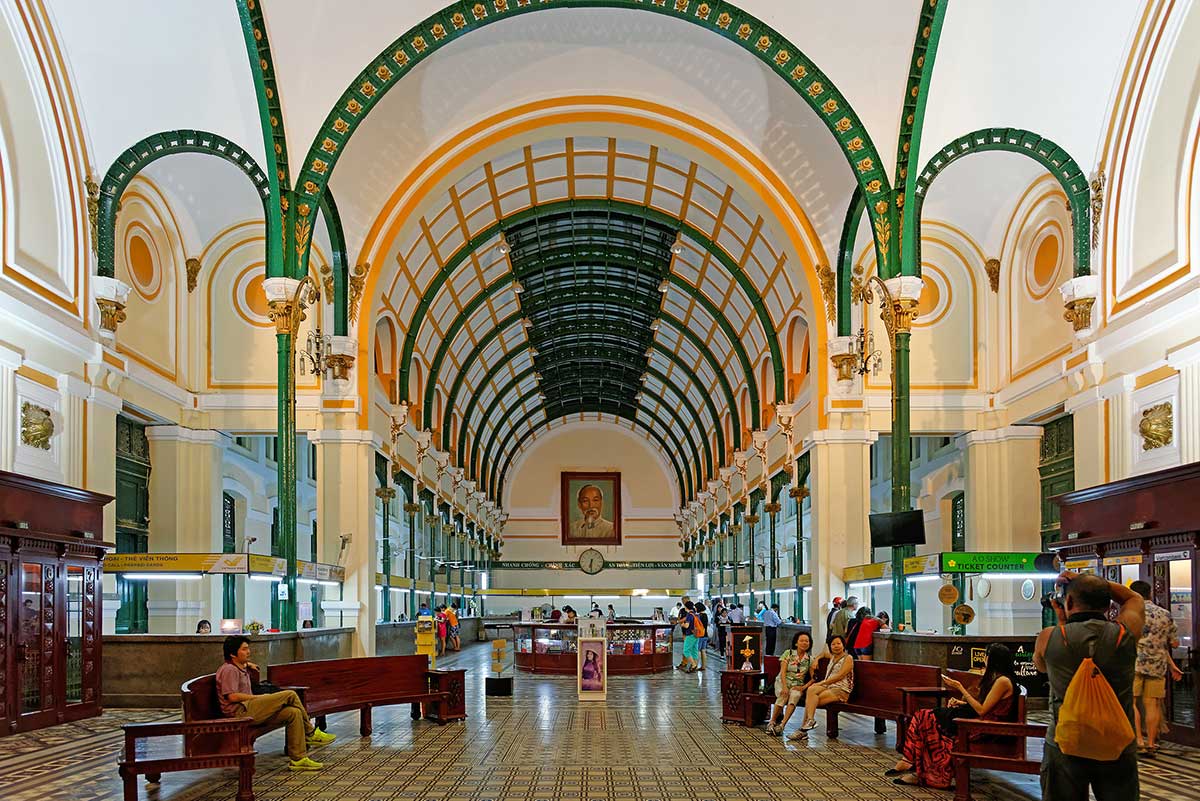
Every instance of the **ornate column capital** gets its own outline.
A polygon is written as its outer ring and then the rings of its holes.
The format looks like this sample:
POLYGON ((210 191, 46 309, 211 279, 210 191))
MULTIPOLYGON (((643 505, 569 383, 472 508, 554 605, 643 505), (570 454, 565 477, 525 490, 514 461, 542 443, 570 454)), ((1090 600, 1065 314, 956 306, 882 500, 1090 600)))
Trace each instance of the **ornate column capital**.
POLYGON ((831 361, 837 373, 837 380, 842 389, 848 389, 852 386, 854 378, 854 370, 857 357, 855 350, 855 336, 838 336, 830 339, 828 347, 831 361))
POLYGON ((389 486, 383 486, 385 487, 380 487, 375 490, 375 495, 386 503, 389 502, 395 498, 397 493, 395 489, 389 486))
POLYGON ((118 279, 105 276, 93 276, 94 298, 100 312, 100 327, 102 332, 109 336, 115 335, 118 325, 128 319, 125 310, 131 287, 118 279))
POLYGON ((883 282, 889 293, 891 319, 890 332, 893 336, 899 333, 910 333, 913 321, 917 316, 916 311, 919 299, 923 291, 924 284, 923 279, 918 276, 911 276, 901 275, 883 282))
POLYGON ((1076 337, 1083 340, 1094 331, 1092 316, 1093 308, 1100 289, 1099 277, 1094 275, 1074 277, 1063 284, 1059 289, 1065 306, 1064 319, 1072 324, 1076 337))
POLYGON ((350 371, 354 365, 358 349, 357 340, 348 336, 335 335, 330 338, 330 349, 325 361, 332 373, 333 379, 339 381, 348 381, 350 377, 350 371))

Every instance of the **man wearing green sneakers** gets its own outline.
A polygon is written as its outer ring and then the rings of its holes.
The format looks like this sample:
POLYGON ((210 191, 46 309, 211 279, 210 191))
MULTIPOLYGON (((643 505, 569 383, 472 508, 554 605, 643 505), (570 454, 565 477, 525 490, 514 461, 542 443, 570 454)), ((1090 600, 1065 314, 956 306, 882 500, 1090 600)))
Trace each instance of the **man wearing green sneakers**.
POLYGON ((275 726, 281 724, 286 727, 286 749, 289 759, 289 768, 293 770, 320 770, 324 765, 307 757, 308 748, 323 746, 334 741, 336 736, 322 731, 312 724, 298 695, 290 690, 254 696, 248 668, 259 669, 249 661, 250 647, 248 638, 234 635, 226 638, 223 645, 225 662, 216 672, 217 693, 223 714, 228 717, 252 717, 255 725, 275 726))

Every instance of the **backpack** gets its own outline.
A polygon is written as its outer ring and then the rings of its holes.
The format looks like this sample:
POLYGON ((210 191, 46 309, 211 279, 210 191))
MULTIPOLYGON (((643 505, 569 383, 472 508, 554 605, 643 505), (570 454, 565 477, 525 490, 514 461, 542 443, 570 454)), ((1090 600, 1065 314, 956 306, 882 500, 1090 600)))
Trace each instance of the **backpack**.
POLYGON ((702 638, 706 636, 706 628, 703 620, 701 614, 694 614, 694 621, 693 634, 698 638, 702 638))
MULTIPOLYGON (((1115 761, 1135 737, 1133 729, 1114 691, 1094 661, 1094 653, 1083 659, 1069 684, 1059 711, 1055 734, 1055 740, 1060 751, 1067 755, 1099 761, 1115 761)), ((1121 625, 1116 644, 1118 648, 1125 634, 1125 627, 1121 625)), ((1066 645, 1065 628, 1060 624, 1059 629, 1066 645)))

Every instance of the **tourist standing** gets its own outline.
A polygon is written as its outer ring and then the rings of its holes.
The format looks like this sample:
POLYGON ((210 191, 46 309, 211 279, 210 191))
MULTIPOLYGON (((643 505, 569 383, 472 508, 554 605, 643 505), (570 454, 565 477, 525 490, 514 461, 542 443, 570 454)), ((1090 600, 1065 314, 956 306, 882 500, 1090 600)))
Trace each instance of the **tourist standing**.
POLYGON ((1144 602, 1141 596, 1122 585, 1107 581, 1095 575, 1081 575, 1068 571, 1061 574, 1058 583, 1066 583, 1065 609, 1055 599, 1051 603, 1060 623, 1044 629, 1037 638, 1033 660, 1036 668, 1049 674, 1051 719, 1046 735, 1041 771, 1041 786, 1044 799, 1072 801, 1087 798, 1089 786, 1099 801, 1136 801, 1139 796, 1138 766, 1135 741, 1133 737, 1116 760, 1101 761, 1063 753, 1056 742, 1056 728, 1067 690, 1083 660, 1090 657, 1115 694, 1132 727, 1133 720, 1133 688, 1137 646, 1145 625, 1144 602), (1115 622, 1107 620, 1107 615, 1114 600, 1120 608, 1115 622))
POLYGON ((830 637, 835 636, 840 636, 844 640, 848 631, 850 623, 856 613, 859 604, 857 597, 851 596, 846 599, 844 604, 833 618, 830 627, 830 637))
POLYGON ((699 619, 700 625, 696 628, 697 642, 697 650, 699 662, 698 670, 703 671, 706 665, 706 654, 708 639, 708 632, 710 624, 710 618, 705 605, 701 602, 695 603, 695 613, 699 619))
POLYGON ((1134 701, 1134 726, 1139 754, 1152 758, 1157 755, 1159 730, 1162 720, 1162 704, 1165 697, 1166 676, 1170 671, 1175 681, 1182 675, 1171 659, 1171 649, 1179 645, 1177 628, 1168 611, 1150 601, 1151 585, 1143 581, 1135 581, 1129 587, 1144 599, 1145 625, 1142 636, 1138 640, 1133 689, 1134 701), (1142 734, 1142 723, 1145 723, 1145 739, 1142 734), (1141 710, 1137 707, 1140 699, 1141 710))
POLYGON ((778 605, 768 607, 764 602, 760 602, 761 606, 759 617, 764 627, 765 655, 775 656, 778 627, 782 621, 778 613, 778 605))
POLYGON ((828 645, 832 637, 832 632, 833 620, 841 609, 843 604, 843 600, 839 595, 832 599, 826 621, 826 643, 828 645))

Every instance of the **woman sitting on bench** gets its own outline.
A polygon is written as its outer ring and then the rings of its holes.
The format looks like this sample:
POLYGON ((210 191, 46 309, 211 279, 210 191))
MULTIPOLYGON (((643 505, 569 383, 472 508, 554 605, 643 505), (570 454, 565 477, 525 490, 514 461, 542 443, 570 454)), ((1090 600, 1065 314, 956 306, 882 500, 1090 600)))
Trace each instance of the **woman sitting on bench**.
POLYGON ((848 701, 854 685, 854 658, 847 650, 844 638, 840 635, 833 635, 830 639, 827 651, 818 657, 818 661, 822 658, 829 657, 829 662, 825 679, 809 686, 806 698, 805 718, 799 730, 791 739, 802 739, 807 736, 807 732, 817 726, 814 716, 816 710, 829 704, 848 701))
POLYGON ((782 735, 789 720, 812 680, 811 637, 808 633, 801 631, 795 635, 791 648, 783 653, 780 658, 780 670, 776 680, 777 699, 772 708, 772 714, 766 728, 767 733, 773 735, 782 735), (782 721, 775 724, 782 712, 782 721))
POLYGON ((959 682, 943 674, 942 681, 947 688, 961 693, 962 699, 951 699, 945 707, 918 710, 908 726, 903 749, 904 758, 898 761, 894 769, 886 771, 885 775, 899 777, 893 780, 897 784, 921 785, 941 789, 949 789, 953 777, 952 754, 957 733, 955 718, 975 718, 1004 721, 1010 720, 1016 698, 1016 681, 1012 652, 1002 643, 994 643, 987 649, 985 670, 977 698, 959 682))

